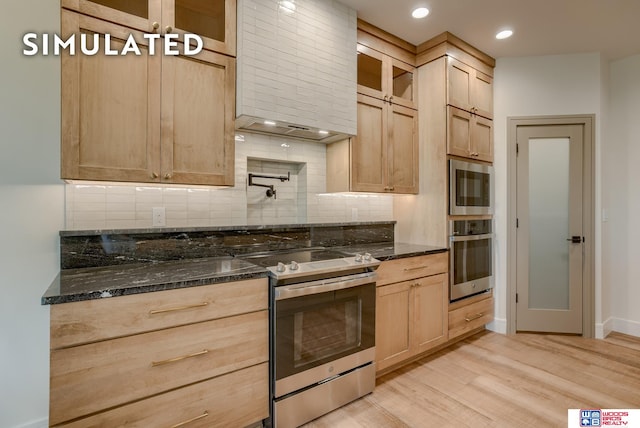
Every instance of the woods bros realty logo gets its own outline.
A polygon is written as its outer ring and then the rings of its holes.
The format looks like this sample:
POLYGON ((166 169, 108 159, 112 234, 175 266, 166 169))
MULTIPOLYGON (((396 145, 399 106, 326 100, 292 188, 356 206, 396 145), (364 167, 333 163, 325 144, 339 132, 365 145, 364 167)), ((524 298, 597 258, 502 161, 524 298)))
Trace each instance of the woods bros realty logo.
MULTIPOLYGON (((117 44, 122 46, 118 48, 115 47, 110 34, 73 34, 65 39, 56 34, 48 34, 26 33, 23 37, 23 54, 27 56, 34 56, 39 54, 45 56, 52 55, 56 56, 65 51, 72 56, 78 53, 89 56, 103 54, 107 56, 142 55, 142 51, 134 35, 130 34, 123 44, 120 40, 117 44)), ((200 36, 188 33, 183 35, 183 40, 179 42, 180 34, 170 33, 162 35, 157 33, 143 33, 142 38, 147 41, 148 47, 148 55, 156 55, 156 40, 161 40, 162 44, 161 54, 169 56, 183 55, 190 56, 197 55, 203 48, 203 42, 200 36)))
POLYGON ((640 428, 640 409, 569 409, 568 416, 568 428, 579 427, 627 427, 640 428))

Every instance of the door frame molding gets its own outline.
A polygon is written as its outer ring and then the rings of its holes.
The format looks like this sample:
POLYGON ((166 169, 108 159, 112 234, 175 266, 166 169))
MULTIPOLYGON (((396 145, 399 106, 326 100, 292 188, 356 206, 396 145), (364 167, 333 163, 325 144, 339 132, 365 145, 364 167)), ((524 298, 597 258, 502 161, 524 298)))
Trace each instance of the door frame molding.
POLYGON ((507 316, 507 334, 516 334, 516 304, 517 262, 516 253, 517 243, 516 239, 517 187, 517 168, 516 145, 517 127, 522 126, 570 125, 582 125, 584 130, 583 165, 583 227, 585 240, 583 272, 583 298, 582 337, 594 338, 595 326, 595 227, 595 129, 595 115, 584 115, 507 117, 507 248, 511 249, 507 253, 507 300, 506 304, 507 316))

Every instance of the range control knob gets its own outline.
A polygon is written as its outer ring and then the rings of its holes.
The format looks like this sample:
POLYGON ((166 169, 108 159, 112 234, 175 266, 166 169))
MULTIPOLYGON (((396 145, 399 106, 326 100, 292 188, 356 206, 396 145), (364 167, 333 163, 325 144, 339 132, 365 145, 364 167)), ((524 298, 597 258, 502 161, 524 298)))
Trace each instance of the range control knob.
POLYGON ((362 262, 363 260, 363 256, 361 254, 357 253, 356 252, 355 258, 355 262, 362 262))
POLYGON ((293 261, 291 261, 290 266, 289 265, 290 270, 294 271, 298 269, 298 267, 299 267, 297 262, 293 261))
POLYGON ((279 272, 284 272, 286 269, 286 267, 284 263, 280 262, 277 264, 276 271, 279 272))
POLYGON ((370 253, 365 253, 363 257, 364 257, 364 260, 368 262, 371 261, 372 257, 370 253))

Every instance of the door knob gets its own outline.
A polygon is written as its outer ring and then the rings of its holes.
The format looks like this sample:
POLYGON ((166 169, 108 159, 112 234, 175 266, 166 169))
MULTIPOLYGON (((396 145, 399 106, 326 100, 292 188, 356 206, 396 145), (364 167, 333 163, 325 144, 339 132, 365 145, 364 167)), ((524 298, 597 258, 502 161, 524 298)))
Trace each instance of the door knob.
POLYGON ((567 238, 566 240, 571 242, 572 243, 581 243, 582 241, 582 237, 580 236, 572 236, 571 238, 567 238))

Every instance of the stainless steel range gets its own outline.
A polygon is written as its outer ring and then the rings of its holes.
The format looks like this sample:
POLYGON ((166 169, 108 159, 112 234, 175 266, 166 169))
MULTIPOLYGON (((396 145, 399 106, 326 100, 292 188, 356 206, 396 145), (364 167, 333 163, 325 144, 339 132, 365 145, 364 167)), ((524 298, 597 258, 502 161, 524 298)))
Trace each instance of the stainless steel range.
POLYGON ((280 428, 296 427, 371 392, 375 384, 375 270, 380 262, 367 254, 350 257, 328 250, 295 251, 275 257, 281 261, 275 263, 271 257, 250 261, 267 266, 270 274, 271 348, 271 425, 280 428))

